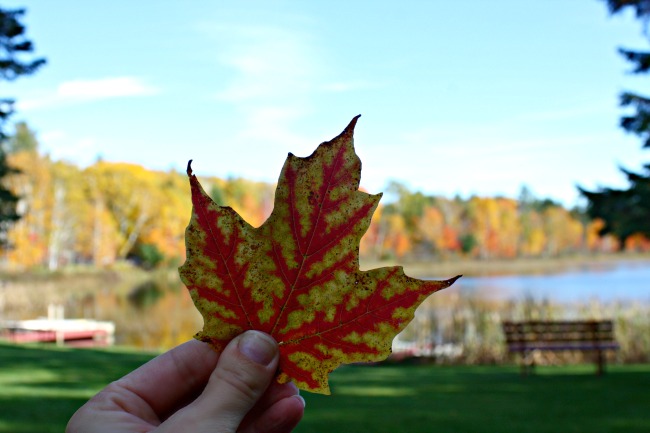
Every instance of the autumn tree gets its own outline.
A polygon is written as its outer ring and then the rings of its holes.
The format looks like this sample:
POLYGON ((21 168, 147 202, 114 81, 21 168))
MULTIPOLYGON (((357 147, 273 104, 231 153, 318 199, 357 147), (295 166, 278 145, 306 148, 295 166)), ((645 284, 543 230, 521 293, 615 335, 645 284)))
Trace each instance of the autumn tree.
POLYGON ((156 173, 135 164, 99 162, 85 170, 87 182, 88 195, 96 211, 92 225, 95 249, 93 253, 93 262, 104 264, 117 259, 124 259, 130 254, 134 253, 134 249, 154 226, 157 218, 162 214, 163 192, 158 183, 156 173), (113 257, 104 257, 101 246, 109 241, 113 257))
MULTIPOLYGON (((22 151, 12 152, 7 155, 9 164, 16 169, 17 173, 8 179, 7 184, 11 190, 20 197, 19 212, 23 217, 14 224, 7 234, 7 239, 13 248, 8 252, 7 257, 11 261, 27 267, 43 264, 46 262, 51 219, 51 200, 53 196, 51 189, 53 183, 50 160, 43 158, 37 153, 37 145, 33 151, 22 151)), ((29 134, 21 137, 21 139, 27 138, 29 134)), ((16 140, 16 134, 10 140, 16 140)), ((31 141, 32 136, 26 141, 31 141)))
POLYGON ((392 251, 399 257, 413 250, 419 253, 429 254, 436 250, 431 238, 425 235, 436 233, 436 227, 430 227, 428 223, 436 224, 441 222, 432 213, 426 214, 426 209, 431 208, 435 201, 434 197, 428 196, 418 191, 412 192, 404 185, 398 182, 392 181, 387 187, 387 194, 393 197, 394 201, 386 205, 383 214, 387 221, 385 238, 392 251), (429 221, 423 221, 426 217, 429 221))
POLYGON ((9 164, 20 172, 8 178, 8 185, 11 190, 21 197, 18 208, 22 218, 15 223, 7 233, 7 238, 12 248, 6 255, 8 262, 20 268, 35 266, 44 266, 53 271, 62 265, 78 262, 86 254, 89 235, 85 227, 91 226, 91 220, 87 217, 90 212, 90 205, 82 185, 84 180, 78 167, 62 161, 52 161, 49 156, 39 154, 38 141, 33 131, 25 123, 16 123, 15 132, 7 141, 10 151, 7 156, 9 164))
MULTIPOLYGON (((24 14, 25 10, 21 9, 10 10, 6 9, 0 9, 0 81, 11 81, 21 76, 32 74, 46 62, 44 58, 27 58, 33 50, 33 43, 25 37, 25 28, 20 20, 24 14)), ((20 198, 7 188, 2 181, 9 175, 17 171, 7 164, 7 151, 6 147, 7 135, 5 131, 6 124, 13 111, 14 100, 10 98, 0 97, 0 247, 5 246, 7 242, 6 234, 9 226, 20 218, 16 208, 20 198)))
MULTIPOLYGON (((592 218, 599 218, 605 221, 600 234, 612 233, 625 242, 628 237, 638 234, 650 237, 650 164, 644 164, 644 172, 635 172, 625 169, 621 169, 631 185, 626 189, 620 189, 604 187, 597 191, 588 191, 581 188, 581 192, 588 200, 587 211, 592 218)), ((633 108, 633 113, 622 117, 620 121, 621 127, 626 131, 637 135, 641 138, 644 148, 650 148, 650 97, 633 92, 623 92, 620 98, 620 106, 633 108)), ((616 14, 628 8, 634 9, 636 16, 644 22, 644 34, 649 37, 647 25, 650 15, 650 0, 606 0, 611 13, 616 14)), ((648 73, 650 69, 650 51, 642 51, 626 49, 618 49, 622 56, 633 65, 632 72, 636 74, 648 73)))

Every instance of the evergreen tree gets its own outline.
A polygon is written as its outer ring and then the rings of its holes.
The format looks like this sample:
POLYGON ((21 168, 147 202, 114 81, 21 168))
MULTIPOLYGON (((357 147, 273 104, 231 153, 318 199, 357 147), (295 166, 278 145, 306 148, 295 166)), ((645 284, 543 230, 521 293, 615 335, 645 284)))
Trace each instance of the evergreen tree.
MULTIPOLYGON (((23 75, 28 75, 33 73, 45 63, 45 59, 41 58, 33 59, 24 59, 25 55, 33 51, 33 43, 25 37, 25 26, 19 21, 25 13, 24 9, 9 10, 0 8, 0 81, 11 81, 23 75)), ((5 129, 9 118, 13 112, 14 99, 6 98, 0 98, 0 248, 6 244, 6 231, 11 224, 20 218, 16 208, 19 198, 8 189, 3 182, 7 175, 17 172, 7 165, 7 136, 5 129)))
POLYGON ((15 132, 7 140, 5 146, 5 151, 10 154, 21 152, 30 152, 34 153, 38 151, 39 146, 35 131, 29 128, 26 122, 19 122, 15 124, 15 132))
MULTIPOLYGON (((606 222, 600 234, 612 233, 623 240, 635 233, 641 233, 650 238, 650 164, 645 164, 644 172, 638 173, 622 169, 630 183, 629 189, 602 188, 597 191, 588 191, 580 188, 581 193, 588 199, 587 213, 593 218, 599 218, 606 222)), ((620 106, 633 108, 634 114, 621 116, 620 126, 626 131, 638 135, 642 140, 644 148, 650 148, 650 97, 631 92, 623 92, 620 98, 620 106)), ((627 8, 633 9, 637 17, 644 22, 644 34, 649 37, 647 24, 650 20, 650 0, 606 0, 611 13, 616 14, 627 8)), ((640 51, 624 49, 618 49, 622 56, 633 65, 632 72, 638 74, 650 72, 650 51, 640 51)))

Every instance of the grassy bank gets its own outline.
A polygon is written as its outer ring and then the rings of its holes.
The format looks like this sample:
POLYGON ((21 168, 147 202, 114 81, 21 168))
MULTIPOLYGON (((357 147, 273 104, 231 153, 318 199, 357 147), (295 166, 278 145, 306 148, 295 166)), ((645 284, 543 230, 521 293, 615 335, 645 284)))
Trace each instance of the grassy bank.
MULTIPOLYGON (((630 433, 650 431, 650 420, 647 416, 647 409, 650 405, 650 365, 611 366, 607 375, 600 378, 593 375, 593 365, 540 368, 537 376, 522 379, 516 366, 422 366, 392 365, 373 367, 344 366, 331 376, 333 396, 306 394, 307 413, 297 433, 346 432, 484 432, 621 432, 630 433)), ((150 359, 151 355, 119 350, 77 350, 0 344, 0 432, 24 433, 61 432, 72 413, 101 387, 150 359)))

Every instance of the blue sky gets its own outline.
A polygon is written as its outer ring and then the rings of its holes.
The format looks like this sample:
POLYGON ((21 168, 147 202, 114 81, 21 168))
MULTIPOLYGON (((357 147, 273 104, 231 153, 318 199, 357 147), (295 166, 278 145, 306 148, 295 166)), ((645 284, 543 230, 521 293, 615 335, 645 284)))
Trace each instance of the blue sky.
POLYGON ((601 185, 625 186, 618 165, 638 170, 648 158, 636 137, 626 135, 618 126, 617 94, 626 89, 650 92, 650 77, 628 75, 629 66, 616 52, 617 47, 647 48, 640 24, 631 14, 610 18, 602 0, 390 1, 357 2, 341 1, 139 1, 113 0, 109 2, 4 0, 3 7, 27 7, 28 34, 48 63, 38 74, 1 85, 0 95, 17 98, 19 110, 13 120, 25 120, 37 133, 43 149, 54 157, 87 166, 99 158, 138 163, 154 169, 183 169, 190 158, 197 174, 242 177, 275 182, 288 151, 305 157, 321 142, 336 136, 356 114, 363 114, 355 133, 355 147, 363 162, 362 185, 372 193, 382 191, 389 180, 399 180, 413 189, 446 196, 497 195, 516 197, 524 183, 538 196, 554 198, 571 207, 578 199, 575 184, 591 188, 601 185))

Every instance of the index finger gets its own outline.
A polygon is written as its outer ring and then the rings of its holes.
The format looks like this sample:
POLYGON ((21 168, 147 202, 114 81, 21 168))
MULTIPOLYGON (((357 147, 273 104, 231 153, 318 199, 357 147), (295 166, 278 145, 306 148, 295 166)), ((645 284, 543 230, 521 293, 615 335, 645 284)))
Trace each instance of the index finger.
POLYGON ((164 353, 153 359, 117 381, 119 385, 124 386, 148 404, 158 416, 162 420, 190 401, 201 393, 217 363, 219 356, 208 344, 195 340, 191 340, 164 353))

